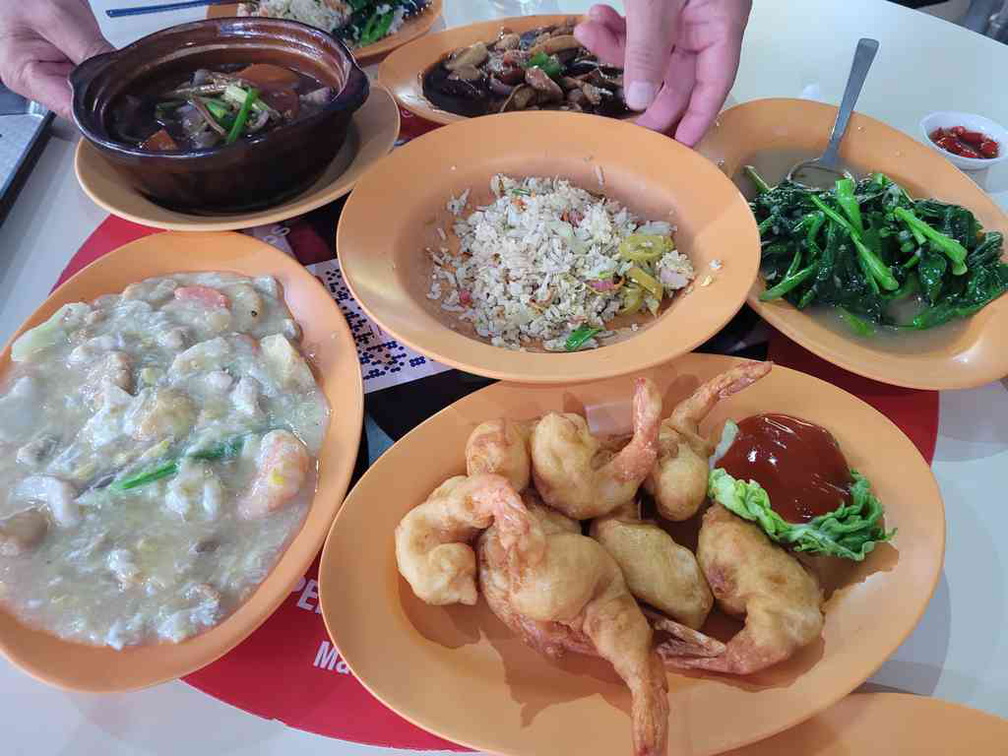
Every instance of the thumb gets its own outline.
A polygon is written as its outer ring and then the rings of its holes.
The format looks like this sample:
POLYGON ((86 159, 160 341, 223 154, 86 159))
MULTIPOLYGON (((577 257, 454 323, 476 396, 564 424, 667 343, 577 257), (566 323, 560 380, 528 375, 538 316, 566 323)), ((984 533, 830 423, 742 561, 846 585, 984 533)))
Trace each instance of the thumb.
POLYGON ((678 18, 685 0, 626 0, 626 46, 624 78, 626 83, 625 96, 627 106, 633 110, 643 111, 652 103, 661 87, 673 45, 678 18))

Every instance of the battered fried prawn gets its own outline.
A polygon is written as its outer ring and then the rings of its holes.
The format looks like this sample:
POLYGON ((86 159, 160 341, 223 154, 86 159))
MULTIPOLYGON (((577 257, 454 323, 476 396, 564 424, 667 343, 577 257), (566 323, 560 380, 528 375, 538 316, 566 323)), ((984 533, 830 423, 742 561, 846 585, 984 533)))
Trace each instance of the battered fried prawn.
POLYGON ((706 497, 709 468, 708 461, 716 446, 699 434, 699 424, 710 412, 718 402, 744 389, 767 374, 772 368, 771 362, 748 362, 721 374, 704 383, 690 396, 678 404, 668 418, 661 422, 658 438, 658 454, 657 463, 644 482, 645 489, 654 497, 658 510, 663 517, 673 521, 683 521, 695 515, 706 497))
POLYGON ((505 478, 493 474, 472 477, 458 476, 449 479, 432 492, 427 500, 407 513, 396 527, 395 534, 396 557, 399 570, 418 597, 428 604, 443 605, 458 603, 475 605, 477 598, 475 553, 469 544, 480 531, 490 526, 496 518, 512 516, 528 519, 528 512, 512 486, 505 478))
POLYGON ((727 643, 723 654, 712 658, 664 658, 673 666, 736 674, 751 674, 785 660, 820 636, 823 628, 822 593, 817 580, 790 554, 769 540, 758 526, 736 516, 717 503, 705 513, 699 536, 698 558, 720 608, 728 614, 745 617, 745 627, 727 643))
MULTIPOLYGON (((480 591, 493 613, 529 646, 553 660, 558 660, 568 651, 589 655, 597 655, 590 639, 582 632, 560 622, 531 620, 516 611, 509 600, 509 575, 506 571, 491 569, 487 562, 488 554, 500 548, 495 529, 491 528, 480 536, 477 548, 479 564, 480 591), (492 540, 494 545, 486 544, 492 540)), ((534 491, 530 489, 522 494, 522 499, 547 536, 563 533, 581 533, 580 523, 544 505, 534 491)))
POLYGON ((655 384, 647 379, 641 378, 636 381, 633 402, 633 437, 620 451, 614 452, 591 434, 585 418, 577 414, 549 413, 541 419, 532 432, 531 444, 533 481, 537 490, 547 504, 576 519, 587 519, 604 515, 633 500, 641 483, 654 466, 657 455, 657 437, 661 411, 661 396, 655 384))
POLYGON ((560 530, 552 517, 547 523, 527 509, 524 523, 517 518, 500 519, 479 539, 480 581, 492 610, 508 625, 516 629, 525 641, 554 659, 566 650, 595 653, 610 662, 629 688, 632 696, 632 729, 635 755, 665 754, 668 717, 667 681, 663 664, 653 645, 652 629, 627 588, 618 565, 597 542, 567 528, 560 530))
POLYGON ((690 628, 699 629, 704 623, 713 604, 712 593, 693 553, 688 549, 676 543, 670 535, 655 523, 642 521, 639 516, 639 506, 634 503, 609 516, 594 520, 589 534, 599 542, 620 566, 629 589, 635 597, 690 628))
POLYGON ((500 475, 506 478, 518 492, 523 491, 528 487, 531 475, 531 464, 529 448, 530 435, 534 422, 518 422, 506 419, 499 419, 485 422, 476 427, 470 435, 465 448, 467 472, 470 476, 487 473, 500 475))

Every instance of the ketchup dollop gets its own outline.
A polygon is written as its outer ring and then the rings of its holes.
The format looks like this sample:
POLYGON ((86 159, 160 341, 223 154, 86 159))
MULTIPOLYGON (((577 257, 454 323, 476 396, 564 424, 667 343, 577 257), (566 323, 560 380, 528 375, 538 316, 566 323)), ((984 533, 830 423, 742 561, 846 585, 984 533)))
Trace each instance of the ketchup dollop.
POLYGON ((744 481, 754 480, 767 491, 772 508, 786 521, 800 523, 829 512, 850 501, 850 487, 853 482, 849 467, 834 437, 826 429, 801 419, 782 414, 759 414, 738 422, 739 432, 727 452, 717 464, 735 478, 744 481))

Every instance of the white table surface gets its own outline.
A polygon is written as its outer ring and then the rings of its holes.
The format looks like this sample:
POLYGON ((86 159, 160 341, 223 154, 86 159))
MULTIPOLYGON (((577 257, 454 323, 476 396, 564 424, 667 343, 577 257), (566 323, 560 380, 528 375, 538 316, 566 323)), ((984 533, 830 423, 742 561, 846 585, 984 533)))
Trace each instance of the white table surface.
MULTIPOLYGON (((941 393, 939 434, 933 467, 945 500, 948 526, 945 567, 937 590, 918 628, 871 679, 871 684, 961 702, 1008 718, 1008 602, 1008 542, 1001 540, 1008 528, 1002 473, 1008 466, 1008 380, 976 390, 941 393)), ((917 137, 920 117, 938 109, 979 112, 1008 125, 1008 97, 995 91, 998 71, 1008 71, 1008 47, 933 17, 878 0, 755 0, 738 77, 728 104, 766 96, 803 96, 838 103, 856 40, 863 35, 879 39, 882 45, 857 109, 917 137)), ((0 754, 223 754, 374 754, 385 751, 313 735, 244 713, 177 681, 133 694, 102 696, 61 692, 34 681, 0 660, 0 754)), ((74 131, 63 122, 57 128, 0 232, 0 340, 5 340, 43 299, 70 258, 106 214, 84 197, 73 176, 74 131)), ((583 0, 446 0, 443 25, 454 26, 499 16, 538 12, 581 12, 591 3, 583 0)), ((203 17, 203 10, 111 20, 104 17, 105 8, 132 4, 127 0, 91 0, 105 34, 118 46, 163 26, 203 17)), ((1001 208, 1008 208, 1008 164, 1003 164, 979 179, 1001 208)), ((876 621, 886 621, 883 608, 876 621)))

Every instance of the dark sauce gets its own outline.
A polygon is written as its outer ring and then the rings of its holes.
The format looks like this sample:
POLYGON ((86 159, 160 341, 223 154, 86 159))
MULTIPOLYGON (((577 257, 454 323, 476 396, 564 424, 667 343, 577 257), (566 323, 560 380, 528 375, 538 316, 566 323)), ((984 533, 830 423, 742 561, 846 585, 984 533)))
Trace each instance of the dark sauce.
POLYGON ((243 139, 258 136, 317 112, 333 99, 335 92, 318 80, 300 71, 271 64, 223 64, 210 69, 203 69, 156 83, 143 90, 126 93, 115 101, 110 111, 109 133, 117 140, 151 152, 185 151, 221 146, 239 107, 222 99, 223 84, 212 77, 226 77, 239 86, 258 90, 258 101, 269 106, 271 114, 251 113, 246 122, 249 127, 240 134, 243 139), (213 117, 208 107, 216 107, 218 129, 211 128, 206 116, 200 113, 193 103, 197 100, 207 108, 204 112, 213 117), (219 110, 227 104, 231 112, 219 110), (187 94, 178 94, 184 90, 192 90, 187 94), (255 123, 262 116, 262 124, 255 123))
POLYGON ((834 437, 824 428, 797 418, 781 414, 763 414, 746 418, 738 423, 739 434, 718 464, 736 479, 757 481, 767 492, 773 509, 788 522, 805 522, 849 503, 852 480, 849 467, 834 437))

